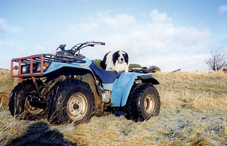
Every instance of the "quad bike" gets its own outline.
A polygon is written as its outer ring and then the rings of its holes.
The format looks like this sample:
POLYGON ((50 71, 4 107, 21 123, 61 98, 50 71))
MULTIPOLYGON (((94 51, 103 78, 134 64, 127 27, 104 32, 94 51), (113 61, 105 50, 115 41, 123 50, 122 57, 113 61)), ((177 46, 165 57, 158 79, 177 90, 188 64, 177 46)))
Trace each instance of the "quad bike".
POLYGON ((136 121, 143 121, 149 119, 150 117, 159 115, 160 109, 160 99, 157 89, 152 85, 159 84, 159 82, 149 74, 132 72, 123 72, 117 73, 113 71, 107 71, 100 68, 91 60, 87 58, 80 53, 81 49, 87 47, 93 47, 96 45, 106 45, 102 42, 90 42, 80 43, 65 51, 65 45, 61 45, 58 47, 59 51, 54 54, 47 54, 35 55, 27 57, 12 59, 11 64, 11 77, 18 77, 20 82, 11 92, 9 103, 10 114, 18 119, 24 119, 33 120, 41 118, 47 118, 50 123, 57 124, 70 123, 74 122, 76 125, 88 121, 94 115, 101 115, 106 111, 110 111, 114 109, 124 110, 126 118, 136 121))

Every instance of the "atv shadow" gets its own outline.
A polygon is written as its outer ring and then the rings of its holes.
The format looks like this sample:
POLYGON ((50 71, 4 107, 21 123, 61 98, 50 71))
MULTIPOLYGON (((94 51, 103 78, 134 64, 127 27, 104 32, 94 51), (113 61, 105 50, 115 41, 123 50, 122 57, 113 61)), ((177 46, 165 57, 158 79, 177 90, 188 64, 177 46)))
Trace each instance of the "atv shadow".
POLYGON ((112 113, 116 116, 119 117, 122 115, 125 115, 125 112, 121 110, 117 110, 112 113))
POLYGON ((69 142, 65 140, 63 134, 58 131, 57 129, 51 130, 50 129, 49 125, 43 122, 38 122, 29 126, 28 129, 25 134, 21 136, 14 139, 6 144, 6 146, 57 146, 55 145, 62 146, 75 146, 78 144, 70 142, 69 142))

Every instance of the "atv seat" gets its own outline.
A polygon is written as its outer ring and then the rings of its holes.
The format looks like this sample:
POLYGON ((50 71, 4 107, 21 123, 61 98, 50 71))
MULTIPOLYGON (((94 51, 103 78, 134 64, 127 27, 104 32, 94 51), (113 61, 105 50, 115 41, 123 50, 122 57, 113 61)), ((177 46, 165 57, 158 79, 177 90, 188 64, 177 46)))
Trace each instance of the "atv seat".
POLYGON ((103 83, 113 83, 115 79, 119 77, 123 72, 120 72, 118 73, 114 71, 107 71, 100 68, 92 61, 91 65, 90 66, 90 67, 93 71, 95 74, 96 75, 100 78, 103 83))

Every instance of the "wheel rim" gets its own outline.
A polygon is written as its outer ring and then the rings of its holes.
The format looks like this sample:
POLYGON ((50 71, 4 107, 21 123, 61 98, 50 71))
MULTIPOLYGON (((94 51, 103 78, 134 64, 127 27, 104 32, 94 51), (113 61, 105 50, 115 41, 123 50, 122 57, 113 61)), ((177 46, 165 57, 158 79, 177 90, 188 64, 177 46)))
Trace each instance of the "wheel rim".
POLYGON ((30 113, 34 115, 41 113, 43 110, 44 109, 34 107, 30 105, 29 101, 26 99, 25 104, 25 109, 30 113))
POLYGON ((77 94, 73 94, 68 101, 67 106, 67 111, 68 115, 72 120, 77 121, 82 119, 86 114, 88 110, 88 103, 86 97, 81 93, 75 93, 77 94))
MULTIPOLYGON (((25 108, 26 110, 27 111, 32 114, 35 115, 36 115, 42 112, 44 110, 40 108, 33 107, 28 100, 26 96, 25 104, 25 108)), ((36 91, 34 90, 29 93, 36 93, 36 91)))
POLYGON ((153 99, 153 97, 149 95, 148 97, 147 95, 144 101, 144 108, 147 113, 150 114, 154 111, 155 107, 154 97, 153 99))

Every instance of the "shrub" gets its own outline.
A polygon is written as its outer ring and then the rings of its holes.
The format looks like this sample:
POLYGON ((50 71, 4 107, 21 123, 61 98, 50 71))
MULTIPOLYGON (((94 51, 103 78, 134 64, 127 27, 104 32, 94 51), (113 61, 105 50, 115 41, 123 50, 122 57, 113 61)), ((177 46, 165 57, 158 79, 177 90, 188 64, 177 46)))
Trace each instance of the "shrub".
POLYGON ((130 64, 129 67, 129 69, 136 68, 141 68, 141 65, 137 64, 130 64))

